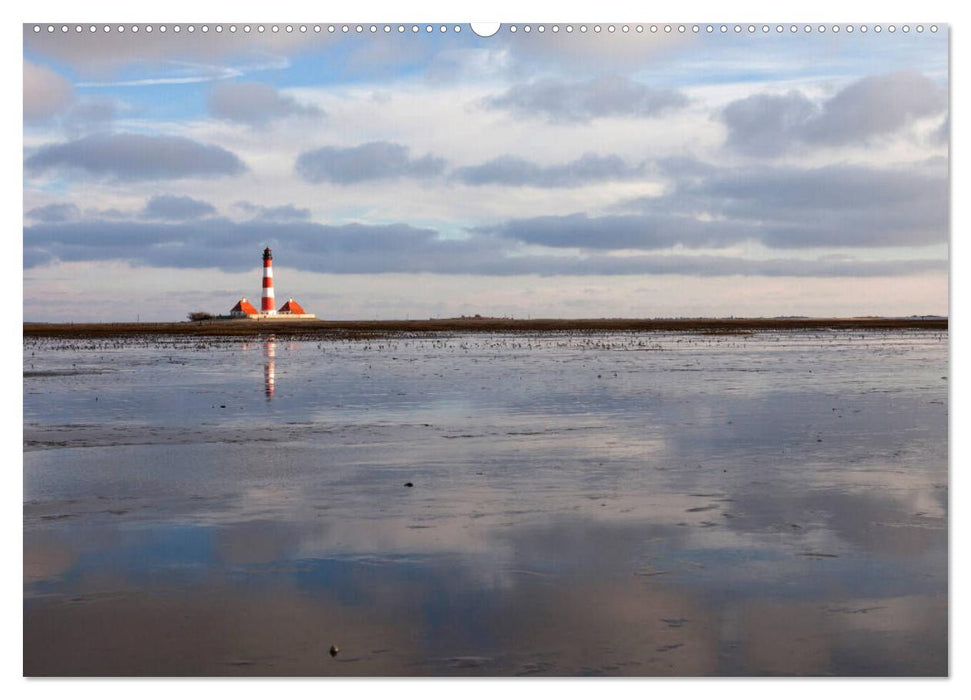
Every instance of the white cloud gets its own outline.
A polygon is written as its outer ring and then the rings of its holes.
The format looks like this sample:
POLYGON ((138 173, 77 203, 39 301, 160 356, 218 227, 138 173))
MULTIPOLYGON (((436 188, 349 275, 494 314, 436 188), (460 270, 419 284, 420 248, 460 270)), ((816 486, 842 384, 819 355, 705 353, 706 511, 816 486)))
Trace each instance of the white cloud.
POLYGON ((72 106, 76 99, 74 88, 70 82, 51 69, 31 62, 25 59, 23 65, 23 114, 25 122, 41 122, 64 113, 72 106))

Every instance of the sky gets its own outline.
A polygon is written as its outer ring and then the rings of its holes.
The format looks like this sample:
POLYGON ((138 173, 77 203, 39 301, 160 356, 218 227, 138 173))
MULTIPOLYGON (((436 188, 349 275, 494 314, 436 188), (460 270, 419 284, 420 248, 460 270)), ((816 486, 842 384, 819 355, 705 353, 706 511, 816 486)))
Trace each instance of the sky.
POLYGON ((478 37, 465 25, 405 28, 313 26, 231 32, 228 24, 130 31, 23 28, 24 64, 24 319, 30 321, 180 320, 196 309, 225 314, 241 296, 259 299, 262 248, 273 248, 277 299, 295 298, 310 312, 329 319, 420 318, 471 315, 530 317, 826 316, 948 314, 949 217, 948 31, 863 31, 769 28, 664 32, 664 25, 586 25, 556 25, 504 25, 494 37, 478 37))

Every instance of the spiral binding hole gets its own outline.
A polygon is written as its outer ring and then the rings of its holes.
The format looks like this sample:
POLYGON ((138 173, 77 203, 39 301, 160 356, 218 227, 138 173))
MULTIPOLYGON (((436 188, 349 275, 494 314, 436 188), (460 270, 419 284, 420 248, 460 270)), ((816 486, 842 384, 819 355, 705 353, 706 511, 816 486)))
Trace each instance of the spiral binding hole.
MULTIPOLYGON (((649 25, 611 24, 603 25, 513 24, 505 27, 509 33, 571 33, 617 34, 644 33, 647 29, 651 34, 676 32, 684 35, 689 29, 693 33, 747 34, 751 35, 776 33, 837 34, 869 33, 910 34, 939 33, 939 25, 906 24, 842 25, 797 25, 741 24, 701 25, 649 25)), ((170 31, 179 34, 184 31, 190 34, 222 34, 225 29, 234 34, 241 28, 243 33, 251 33, 254 27, 231 25, 150 25, 46 25, 29 25, 32 33, 66 34, 72 31, 76 34, 123 33, 166 33, 170 31)), ((378 34, 405 33, 462 33, 461 25, 346 25, 326 25, 328 33, 378 34)), ((259 34, 284 32, 305 34, 311 29, 311 25, 254 25, 259 34)), ((313 33, 321 33, 322 25, 312 25, 313 33)))

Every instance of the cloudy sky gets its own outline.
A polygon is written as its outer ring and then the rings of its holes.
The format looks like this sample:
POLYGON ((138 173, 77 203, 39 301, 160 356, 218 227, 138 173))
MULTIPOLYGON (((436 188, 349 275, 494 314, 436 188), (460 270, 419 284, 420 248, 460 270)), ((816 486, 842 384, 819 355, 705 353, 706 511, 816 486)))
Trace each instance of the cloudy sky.
POLYGON ((797 31, 706 33, 621 30, 598 33, 505 26, 493 37, 477 37, 468 29, 379 31, 292 31, 201 31, 130 31, 36 32, 24 27, 24 319, 29 320, 178 320, 194 309, 226 313, 240 296, 259 298, 262 247, 273 247, 278 300, 293 297, 323 318, 419 318, 476 314, 524 317, 616 317, 947 314, 948 310, 948 31, 797 31))

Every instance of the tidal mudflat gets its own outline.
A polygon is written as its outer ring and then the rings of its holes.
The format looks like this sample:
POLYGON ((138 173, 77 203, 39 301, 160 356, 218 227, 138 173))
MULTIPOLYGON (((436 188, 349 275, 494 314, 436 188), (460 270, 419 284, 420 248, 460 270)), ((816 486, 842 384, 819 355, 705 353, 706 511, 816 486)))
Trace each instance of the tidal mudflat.
POLYGON ((947 674, 948 337, 945 330, 841 331, 814 330, 719 334, 663 332, 399 335, 373 340, 304 340, 184 337, 26 338, 24 349, 24 673, 34 675, 938 675, 947 674))

